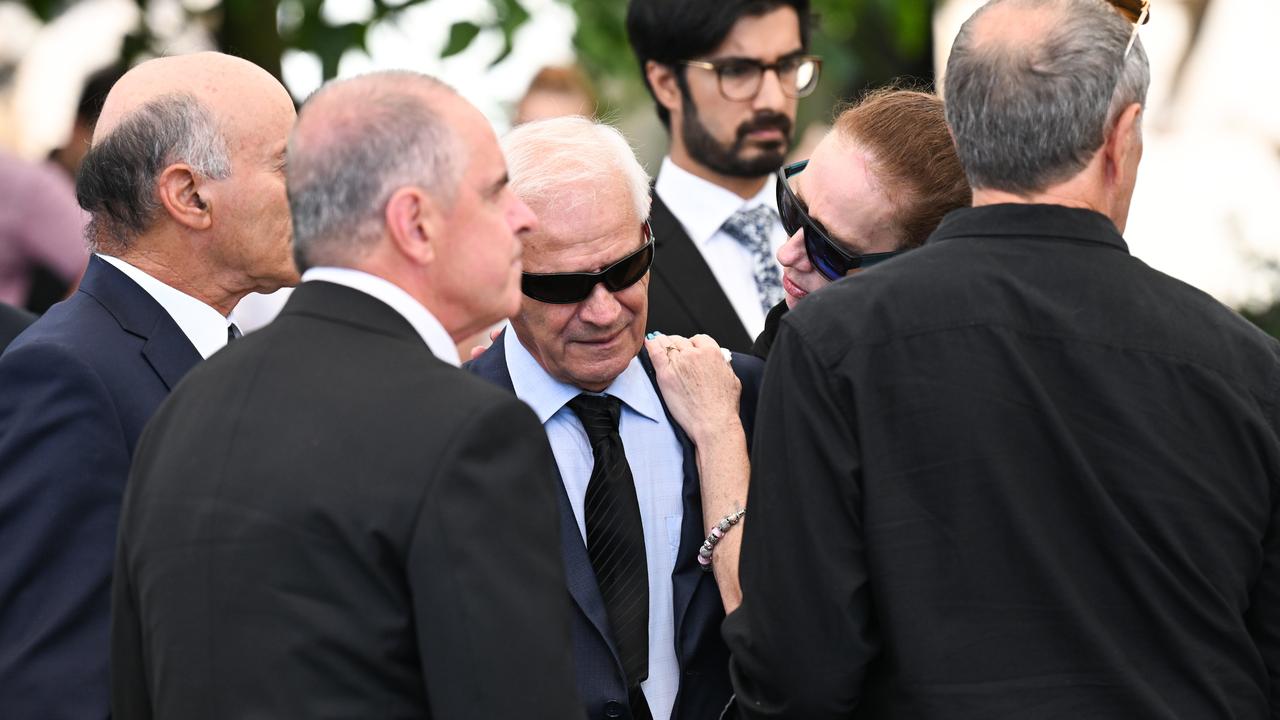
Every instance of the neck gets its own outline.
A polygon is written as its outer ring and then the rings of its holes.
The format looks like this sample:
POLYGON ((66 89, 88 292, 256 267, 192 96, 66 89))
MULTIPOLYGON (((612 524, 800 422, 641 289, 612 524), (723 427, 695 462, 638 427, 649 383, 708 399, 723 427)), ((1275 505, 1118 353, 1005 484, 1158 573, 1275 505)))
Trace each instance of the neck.
POLYGON ((251 288, 233 287, 227 280, 226 273, 212 266, 202 258, 175 258, 176 254, 147 249, 147 242, 143 241, 115 256, 171 287, 193 297, 218 311, 222 316, 227 316, 244 296, 251 292, 251 288))
POLYGON ((768 176, 747 178, 726 175, 710 169, 694 160, 688 153, 677 135, 672 135, 672 145, 670 151, 671 160, 677 166, 693 175, 732 192, 745 200, 753 197, 758 194, 766 182, 768 176))
POLYGON ((1028 193, 1019 193, 990 188, 974 189, 973 194, 973 207, 979 207, 997 204, 1044 204, 1091 210, 1110 218, 1118 227, 1122 227, 1120 219, 1116 217, 1116 209, 1101 184, 1095 181, 1092 173, 1083 172, 1065 181, 1040 191, 1028 193))

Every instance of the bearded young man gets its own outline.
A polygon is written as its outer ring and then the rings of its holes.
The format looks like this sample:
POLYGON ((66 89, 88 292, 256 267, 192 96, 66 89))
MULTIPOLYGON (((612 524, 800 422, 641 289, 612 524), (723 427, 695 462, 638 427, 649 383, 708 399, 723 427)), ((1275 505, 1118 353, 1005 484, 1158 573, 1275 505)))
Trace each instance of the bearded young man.
POLYGON ((660 118, 670 133, 670 147, 653 188, 652 224, 656 240, 648 328, 670 334, 690 336, 703 332, 734 351, 747 351, 764 326, 766 313, 783 298, 781 272, 774 256, 787 237, 776 212, 773 173, 782 165, 789 150, 798 101, 816 87, 821 61, 808 53, 810 17, 808 0, 731 0, 693 3, 682 0, 632 0, 628 9, 627 32, 660 118))

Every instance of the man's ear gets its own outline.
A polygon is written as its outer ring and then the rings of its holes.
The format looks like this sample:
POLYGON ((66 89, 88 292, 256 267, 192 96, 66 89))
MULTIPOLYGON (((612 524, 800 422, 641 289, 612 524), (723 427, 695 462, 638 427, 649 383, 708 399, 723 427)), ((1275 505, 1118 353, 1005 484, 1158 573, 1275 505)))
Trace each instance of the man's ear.
POLYGON ((208 230, 212 224, 212 193, 211 183, 194 171, 189 165, 178 163, 165 168, 157 182, 158 195, 167 214, 177 223, 192 230, 208 230))
POLYGON ((384 219, 393 244, 400 253, 420 265, 430 264, 434 259, 436 247, 444 227, 444 218, 440 208, 433 198, 418 187, 409 186, 400 188, 393 193, 387 204, 384 219))
POLYGON ((645 63, 645 71, 646 77, 658 102, 669 111, 678 112, 682 109, 683 98, 674 69, 670 66, 650 60, 645 63))
POLYGON ((1113 186, 1118 185, 1124 187, 1132 185, 1142 151, 1142 135, 1140 126, 1143 109, 1142 105, 1134 102, 1122 111, 1108 134, 1104 148, 1106 159, 1105 169, 1107 182, 1113 186))

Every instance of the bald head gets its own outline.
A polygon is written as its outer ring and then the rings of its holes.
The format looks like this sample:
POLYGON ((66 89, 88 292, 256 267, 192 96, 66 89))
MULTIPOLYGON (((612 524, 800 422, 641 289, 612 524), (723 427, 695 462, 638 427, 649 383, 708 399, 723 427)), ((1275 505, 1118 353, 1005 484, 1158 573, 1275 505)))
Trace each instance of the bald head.
POLYGON ((283 180, 284 148, 295 118, 292 99, 276 79, 250 62, 224 54, 208 52, 150 60, 130 70, 111 88, 77 179, 79 203, 91 214, 90 241, 95 250, 141 263, 143 255, 173 273, 165 280, 221 307, 250 291, 271 291, 298 279, 289 251, 289 218, 283 180), (216 288, 202 293, 194 292, 204 285, 216 288))
POLYGON ((972 187, 1006 191, 1022 195, 1035 194, 1082 171, 1104 143, 1105 132, 1119 112, 1133 103, 1143 104, 1149 79, 1148 61, 1140 44, 1126 57, 1124 52, 1133 26, 1105 0, 992 0, 970 18, 957 35, 947 67, 944 90, 947 120, 955 137, 961 160, 972 187))
POLYGON ((217 52, 203 52, 185 55, 153 59, 131 69, 113 86, 106 99, 94 132, 94 144, 109 135, 129 116, 150 103, 167 96, 179 94, 189 96, 209 111, 220 125, 230 130, 252 120, 249 116, 264 106, 292 105, 292 100, 281 84, 265 70, 243 59, 217 52))
POLYGON ((402 71, 377 73, 331 83, 307 100, 289 142, 288 189, 294 224, 294 252, 301 268, 323 264, 349 266, 375 245, 383 233, 382 210, 395 189, 409 185, 421 187, 445 207, 451 205, 466 160, 456 129, 467 123, 487 124, 482 115, 446 85, 428 76, 402 71))

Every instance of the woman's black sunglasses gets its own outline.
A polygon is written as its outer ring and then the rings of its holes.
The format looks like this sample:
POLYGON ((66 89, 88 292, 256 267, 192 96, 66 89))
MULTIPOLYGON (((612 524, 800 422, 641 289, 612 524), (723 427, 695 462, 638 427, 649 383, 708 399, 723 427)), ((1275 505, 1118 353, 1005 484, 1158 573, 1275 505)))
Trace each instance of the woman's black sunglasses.
POLYGON ((593 273, 579 272, 553 273, 522 273, 522 290, 524 295, 541 302, 553 304, 570 304, 580 302, 588 297, 597 283, 603 283, 610 292, 618 292, 629 287, 642 279, 651 267, 654 256, 654 240, 650 225, 646 221, 642 226, 644 245, 636 251, 598 272, 593 273))
POLYGON ((788 184, 789 178, 801 172, 808 165, 806 159, 779 169, 776 186, 777 205, 783 226, 789 237, 803 227, 806 253, 815 269, 828 280, 838 280, 854 269, 865 268, 900 254, 903 250, 875 253, 858 254, 849 252, 833 240, 820 225, 811 218, 788 184))

